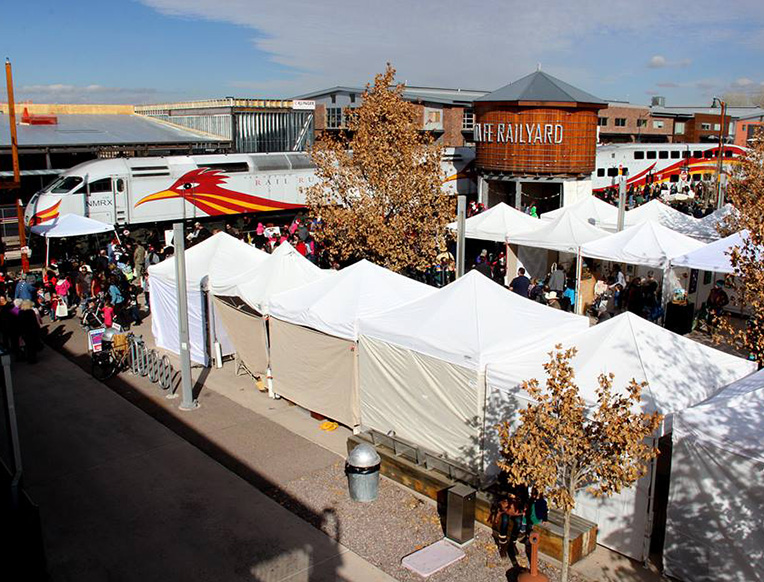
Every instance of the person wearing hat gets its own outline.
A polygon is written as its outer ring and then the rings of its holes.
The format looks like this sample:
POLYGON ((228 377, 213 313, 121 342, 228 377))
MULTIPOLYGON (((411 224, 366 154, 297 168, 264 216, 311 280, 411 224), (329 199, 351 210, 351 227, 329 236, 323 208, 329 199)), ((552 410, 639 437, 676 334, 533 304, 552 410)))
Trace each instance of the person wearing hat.
POLYGON ((559 301, 558 295, 556 291, 548 291, 544 296, 546 300, 548 306, 557 309, 562 309, 559 301))

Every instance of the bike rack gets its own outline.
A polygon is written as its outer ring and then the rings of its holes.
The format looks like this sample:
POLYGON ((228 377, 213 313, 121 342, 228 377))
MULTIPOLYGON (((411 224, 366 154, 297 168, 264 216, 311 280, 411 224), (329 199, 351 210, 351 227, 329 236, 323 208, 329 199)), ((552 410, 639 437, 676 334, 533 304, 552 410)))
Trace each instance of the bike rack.
POLYGON ((161 355, 154 349, 148 349, 142 337, 140 336, 130 336, 130 347, 131 363, 130 368, 133 375, 147 377, 153 383, 158 384, 164 390, 168 390, 172 388, 172 382, 174 375, 174 371, 170 359, 167 355, 161 355))

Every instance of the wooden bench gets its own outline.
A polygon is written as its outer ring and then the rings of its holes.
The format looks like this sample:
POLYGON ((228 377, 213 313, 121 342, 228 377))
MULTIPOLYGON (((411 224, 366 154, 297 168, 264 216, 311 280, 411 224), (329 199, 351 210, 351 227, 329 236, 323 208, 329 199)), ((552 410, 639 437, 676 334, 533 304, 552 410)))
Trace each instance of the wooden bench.
MULTIPOLYGON (((445 500, 447 490, 457 482, 437 471, 429 469, 402 456, 396 455, 394 451, 382 445, 376 445, 376 449, 381 458, 381 474, 417 492, 438 502, 440 515, 445 516, 445 500)), ((575 563, 593 552, 596 547, 597 527, 595 523, 574 515, 571 520, 570 549, 570 564, 575 563)), ((558 560, 562 560, 562 535, 563 517, 561 512, 550 508, 548 522, 535 528, 541 533, 539 552, 558 560)), ((476 498, 475 516, 477 521, 491 527, 490 520, 491 506, 495 498, 489 491, 478 491, 476 498)), ((348 438, 347 445, 348 452, 361 443, 372 442, 363 435, 355 435, 348 438)))

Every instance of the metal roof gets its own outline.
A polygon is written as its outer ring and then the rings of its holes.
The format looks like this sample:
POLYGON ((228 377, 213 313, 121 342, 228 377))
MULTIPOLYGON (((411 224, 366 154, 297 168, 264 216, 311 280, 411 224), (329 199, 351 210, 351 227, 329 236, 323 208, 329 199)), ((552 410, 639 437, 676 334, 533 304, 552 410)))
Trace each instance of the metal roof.
MULTIPOLYGON (((411 86, 404 86, 402 97, 408 101, 417 101, 450 105, 459 104, 470 104, 478 97, 486 95, 488 91, 453 88, 442 88, 411 86)), ((335 86, 331 88, 320 90, 294 97, 294 99, 314 99, 339 93, 349 93, 361 95, 366 91, 364 87, 335 86)))
POLYGON ((607 105, 605 101, 581 90, 542 71, 536 71, 485 96, 475 99, 476 102, 499 102, 532 101, 595 104, 607 105))
MULTIPOLYGON (((673 116, 680 117, 691 117, 699 114, 703 114, 721 116, 721 109, 717 107, 689 106, 679 106, 671 107, 651 106, 650 110, 653 115, 665 116, 669 117, 673 116)), ((741 119, 756 118, 764 116, 764 109, 754 106, 733 106, 727 108, 725 115, 732 118, 741 119)))
MULTIPOLYGON (((87 114, 58 114, 58 125, 40 126, 17 125, 19 147, 44 146, 122 145, 196 143, 218 143, 222 140, 175 127, 139 115, 87 114)), ((0 116, 0 147, 10 147, 10 134, 7 116, 0 116)))

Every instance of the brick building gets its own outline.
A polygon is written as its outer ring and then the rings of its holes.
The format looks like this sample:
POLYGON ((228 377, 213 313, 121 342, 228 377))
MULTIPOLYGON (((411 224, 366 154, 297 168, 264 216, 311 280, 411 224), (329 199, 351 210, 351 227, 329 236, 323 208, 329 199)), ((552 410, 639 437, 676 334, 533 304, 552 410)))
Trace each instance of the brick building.
POLYGON ((607 107, 599 112, 598 121, 598 133, 600 143, 618 143, 649 142, 664 143, 672 141, 674 126, 673 119, 653 115, 650 107, 621 102, 609 101, 607 107))

